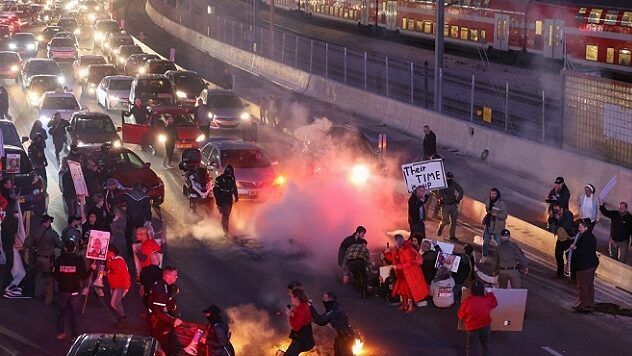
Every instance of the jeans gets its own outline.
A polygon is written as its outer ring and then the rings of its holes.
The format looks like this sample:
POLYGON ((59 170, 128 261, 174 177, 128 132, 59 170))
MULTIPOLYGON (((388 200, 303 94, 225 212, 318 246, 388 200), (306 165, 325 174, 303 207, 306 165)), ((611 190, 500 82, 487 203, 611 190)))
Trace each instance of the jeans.
POLYGON ((78 335, 78 330, 80 327, 81 297, 79 292, 72 293, 64 292, 59 292, 58 307, 57 330, 58 334, 64 333, 65 329, 66 319, 70 320, 72 336, 78 335))
POLYGON ((619 261, 626 264, 627 256, 628 252, 629 240, 623 241, 613 241, 612 238, 609 242, 609 249, 610 257, 619 261))
POLYGON ((449 224, 450 228, 449 237, 452 238, 456 238, 456 229, 458 217, 458 204, 444 204, 442 207, 442 220, 439 227, 439 231, 443 231, 444 227, 449 224))
POLYGON ((117 314, 118 317, 120 318, 125 316, 125 312, 123 307, 122 300, 125 295, 125 289, 121 288, 116 288, 111 290, 111 299, 110 304, 117 314))
POLYGON ((489 245, 492 238, 495 240, 497 245, 499 244, 499 239, 497 235, 492 233, 487 230, 486 226, 483 233, 483 241, 482 252, 483 256, 488 256, 489 252, 489 245))
POLYGON ((478 329, 467 331, 467 342, 466 355, 469 356, 480 355, 485 356, 489 355, 489 340, 491 332, 490 326, 489 325, 478 329), (483 349, 481 354, 480 349, 483 349), (480 348, 478 347, 480 342, 480 348))
POLYGON ((229 231, 229 220, 232 209, 232 204, 224 204, 226 205, 218 206, 218 209, 222 217, 221 218, 221 223, 223 231, 226 235, 229 231))
POLYGON ((556 274, 561 277, 565 276, 564 275, 564 252, 571 246, 572 242, 570 239, 563 241, 556 241, 555 248, 555 256, 557 267, 556 274))

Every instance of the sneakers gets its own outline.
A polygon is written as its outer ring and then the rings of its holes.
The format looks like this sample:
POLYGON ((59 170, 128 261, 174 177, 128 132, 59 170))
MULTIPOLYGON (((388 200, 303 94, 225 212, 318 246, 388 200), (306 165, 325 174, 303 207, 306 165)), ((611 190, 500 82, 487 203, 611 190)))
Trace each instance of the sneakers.
POLYGON ((428 302, 426 301, 421 301, 415 304, 417 305, 415 306, 420 307, 426 307, 428 306, 428 302))
POLYGON ((21 299, 32 298, 28 296, 24 296, 20 287, 12 285, 11 285, 4 290, 4 296, 5 298, 14 299, 21 299))

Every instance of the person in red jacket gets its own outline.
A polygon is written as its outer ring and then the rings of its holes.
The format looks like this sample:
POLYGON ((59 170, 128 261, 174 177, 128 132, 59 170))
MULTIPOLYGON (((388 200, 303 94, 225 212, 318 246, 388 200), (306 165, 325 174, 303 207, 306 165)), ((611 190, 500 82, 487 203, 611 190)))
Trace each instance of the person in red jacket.
POLYGON ((464 322, 467 335, 466 355, 479 355, 479 345, 476 344, 478 340, 482 349, 482 355, 485 356, 489 354, 489 340, 491 332, 491 320, 490 313, 498 304, 495 296, 492 292, 486 293, 484 284, 478 279, 472 283, 471 294, 462 302, 458 312, 458 318, 464 322))
POLYGON ((294 288, 291 292, 291 305, 287 305, 286 313, 288 317, 291 328, 290 337, 292 341, 283 356, 298 356, 300 353, 310 351, 315 345, 311 324, 313 322, 308 299, 302 288, 294 288))
POLYGON ((396 261, 394 263, 397 275, 397 280, 393 289, 393 295, 399 295, 402 300, 402 310, 407 313, 413 312, 415 307, 415 302, 419 307, 428 305, 424 300, 429 294, 429 288, 422 271, 420 267, 423 262, 421 255, 410 241, 405 241, 401 235, 395 235, 396 243, 399 248, 396 261))
POLYGON ((110 244, 108 249, 107 258, 107 276, 111 292, 111 299, 110 304, 117 314, 118 320, 115 326, 117 328, 124 328, 127 326, 127 322, 122 302, 123 297, 127 294, 131 286, 131 277, 125 260, 119 255, 119 251, 114 245, 110 244))
POLYGON ((138 259, 141 271, 145 267, 151 265, 150 257, 153 252, 157 252, 160 253, 161 249, 160 245, 153 239, 149 237, 148 231, 146 227, 140 227, 136 229, 135 234, 136 241, 141 243, 139 250, 135 252, 136 256, 138 259))

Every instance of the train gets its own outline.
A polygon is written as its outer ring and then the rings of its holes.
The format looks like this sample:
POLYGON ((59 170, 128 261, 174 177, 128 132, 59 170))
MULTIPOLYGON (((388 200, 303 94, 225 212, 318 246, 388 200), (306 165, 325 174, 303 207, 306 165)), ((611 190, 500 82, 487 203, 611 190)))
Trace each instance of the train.
MULTIPOLYGON (((576 5, 576 1, 568 0, 533 1, 527 0, 452 0, 445 7, 445 25, 443 30, 445 41, 458 45, 503 51, 525 51, 548 58, 565 60, 572 64, 619 72, 632 73, 632 9, 627 9, 596 5, 601 0, 589 1, 594 5, 576 5)), ((270 5, 273 1, 275 7, 298 11, 328 19, 366 26, 375 26, 404 35, 432 39, 435 32, 435 2, 426 0, 264 0, 270 5)))

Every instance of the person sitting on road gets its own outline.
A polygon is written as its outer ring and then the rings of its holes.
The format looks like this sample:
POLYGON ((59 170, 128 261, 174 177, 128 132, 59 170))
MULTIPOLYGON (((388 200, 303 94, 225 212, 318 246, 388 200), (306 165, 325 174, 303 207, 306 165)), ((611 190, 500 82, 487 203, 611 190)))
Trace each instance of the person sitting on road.
POLYGON ((437 271, 436 277, 432 281, 430 287, 434 305, 439 308, 447 308, 451 307, 454 303, 454 298, 453 289, 455 285, 455 282, 451 275, 450 271, 444 266, 441 266, 437 271))

